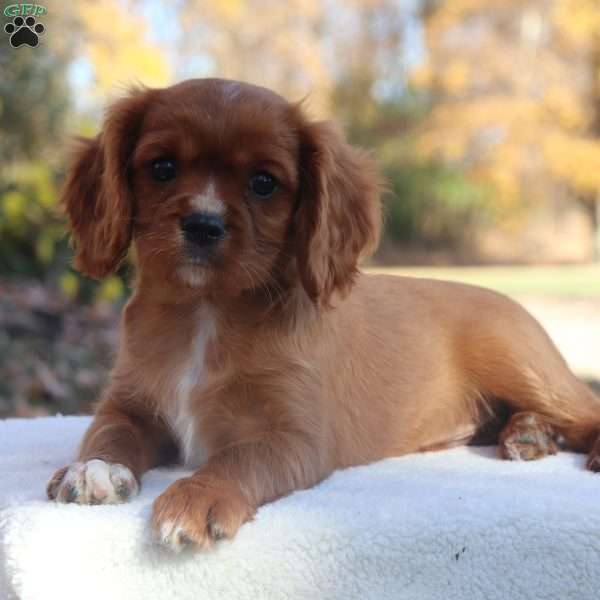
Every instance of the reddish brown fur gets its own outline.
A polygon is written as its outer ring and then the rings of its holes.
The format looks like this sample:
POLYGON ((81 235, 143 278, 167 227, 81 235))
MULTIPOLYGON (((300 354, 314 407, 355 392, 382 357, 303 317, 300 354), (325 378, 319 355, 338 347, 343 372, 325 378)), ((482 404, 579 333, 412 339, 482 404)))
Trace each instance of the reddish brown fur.
POLYGON ((79 460, 98 458, 127 465, 137 477, 172 456, 175 439, 167 417, 180 390, 181 368, 193 355, 195 336, 210 327, 201 378, 190 391, 191 418, 207 458, 194 476, 178 481, 154 502, 154 527, 180 517, 188 537, 202 546, 223 535, 231 537, 261 504, 324 479, 335 469, 468 440, 502 400, 514 410, 536 412, 576 450, 590 451, 600 431, 600 402, 573 374, 541 327, 516 303, 491 291, 447 282, 358 274, 357 260, 376 246, 380 227, 379 178, 371 158, 350 146, 330 124, 309 122, 300 108, 261 88, 217 80, 192 80, 165 90, 139 90, 110 108, 102 134, 78 150, 63 196, 71 222, 78 268, 98 278, 115 269, 124 256, 132 234, 137 260, 137 282, 123 317, 123 340, 111 380, 81 447, 79 460), (225 208, 228 232, 214 264, 201 269, 204 279, 196 285, 177 269, 186 260, 177 223, 191 211, 191 197, 206 190, 210 180, 225 208), (249 198, 245 188, 249 175, 266 168, 280 180, 280 188, 269 201, 249 198), (178 171, 175 181, 159 184, 148 177, 148 162, 163 154, 177 157, 178 171))

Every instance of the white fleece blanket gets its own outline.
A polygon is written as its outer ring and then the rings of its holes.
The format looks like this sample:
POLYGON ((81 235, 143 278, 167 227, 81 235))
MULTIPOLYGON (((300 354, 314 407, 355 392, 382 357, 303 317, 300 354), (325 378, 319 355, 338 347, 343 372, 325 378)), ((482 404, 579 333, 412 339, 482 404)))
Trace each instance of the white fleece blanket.
POLYGON ((85 418, 47 418, 0 421, 0 598, 29 600, 160 599, 366 599, 463 600, 556 599, 597 600, 600 596, 600 476, 583 471, 583 457, 568 453, 531 463, 511 463, 495 459, 494 448, 455 450, 397 458, 337 473, 314 489, 299 492, 261 509, 255 521, 244 526, 233 542, 222 541, 212 552, 174 555, 156 544, 149 534, 148 519, 152 500, 185 471, 157 469, 144 476, 141 495, 128 505, 115 506, 58 505, 45 500, 44 487, 54 469, 68 463, 89 420, 85 418))

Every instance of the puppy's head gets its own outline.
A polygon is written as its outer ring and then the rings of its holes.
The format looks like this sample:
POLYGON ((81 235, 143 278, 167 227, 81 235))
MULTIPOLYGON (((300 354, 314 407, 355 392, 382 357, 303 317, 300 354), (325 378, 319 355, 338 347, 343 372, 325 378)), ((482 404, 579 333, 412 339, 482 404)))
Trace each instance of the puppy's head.
POLYGON ((307 121, 298 105, 290 104, 273 92, 251 85, 215 79, 191 80, 169 88, 136 90, 110 107, 101 133, 94 139, 82 141, 75 155, 62 198, 70 219, 78 269, 98 279, 115 270, 125 256, 132 239, 135 245, 140 276, 209 294, 239 294, 299 283, 314 302, 326 304, 334 290, 347 291, 352 284, 360 255, 372 250, 377 243, 380 225, 379 187, 376 169, 368 156, 348 145, 341 134, 329 123, 307 121))

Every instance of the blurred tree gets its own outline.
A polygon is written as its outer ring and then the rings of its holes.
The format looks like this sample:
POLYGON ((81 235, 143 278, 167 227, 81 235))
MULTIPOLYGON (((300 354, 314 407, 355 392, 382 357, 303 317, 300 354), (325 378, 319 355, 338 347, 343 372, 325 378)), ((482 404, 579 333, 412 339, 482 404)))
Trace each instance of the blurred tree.
MULTIPOLYGON (((456 169, 429 157, 419 157, 415 149, 415 131, 427 114, 427 95, 417 91, 407 85, 408 66, 404 61, 404 36, 408 20, 415 17, 407 10, 399 10, 398 3, 390 0, 372 0, 365 2, 356 0, 346 3, 347 13, 342 20, 349 23, 344 31, 331 31, 338 68, 331 102, 335 118, 342 121, 352 142, 374 149, 387 182, 385 232, 380 258, 387 254, 395 262, 402 256, 391 248, 411 246, 418 250, 454 250, 469 243, 468 230, 486 217, 485 196, 482 187, 470 182, 456 169)), ((341 18, 338 10, 335 23, 341 18)))
POLYGON ((600 97, 599 74, 599 34, 600 4, 595 0, 423 0, 423 13, 429 60, 413 77, 413 83, 428 92, 432 109, 419 135, 419 148, 427 156, 434 156, 465 171, 471 179, 492 186, 496 193, 498 214, 518 214, 525 206, 523 201, 542 201, 555 193, 558 185, 570 187, 573 195, 588 207, 588 213, 598 227, 595 203, 600 184, 600 143, 598 135, 600 97))
MULTIPOLYGON (((70 136, 77 134, 93 135, 98 128, 97 107, 106 101, 106 96, 116 85, 142 82, 148 85, 163 85, 169 82, 170 73, 164 53, 147 38, 143 20, 132 8, 134 3, 116 0, 104 0, 100 2, 56 4, 43 19, 46 30, 39 47, 13 49, 7 43, 0 48, 0 69, 3 75, 0 81, 0 246, 0 275, 15 277, 36 277, 48 282, 58 282, 67 295, 90 299, 96 297, 112 300, 122 295, 124 287, 120 278, 113 277, 97 285, 77 275, 69 266, 71 256, 63 218, 56 204, 70 136), (72 68, 75 60, 86 62, 94 84, 94 93, 82 98, 73 93, 72 68)), ((83 90, 80 80, 74 89, 83 90)))
MULTIPOLYGON (((57 183, 60 164, 55 148, 64 142, 65 122, 69 106, 66 73, 70 56, 64 47, 57 48, 45 40, 36 48, 23 47, 15 49, 6 44, 0 48, 0 70, 3 76, 0 80, 0 212, 0 274, 43 276, 60 253, 64 264, 66 250, 63 228, 59 217, 54 211, 57 193, 57 183)), ((44 19, 48 32, 57 23, 51 18, 44 19)))
POLYGON ((324 34, 330 42, 333 58, 331 67, 335 83, 332 96, 335 118, 341 121, 355 142, 371 144, 375 125, 379 129, 383 122, 395 121, 396 134, 399 126, 406 128, 406 120, 416 116, 416 112, 408 110, 410 102, 405 91, 406 71, 401 58, 404 51, 403 30, 409 13, 399 9, 397 2, 392 0, 348 0, 340 3, 335 13, 328 22, 328 26, 324 34), (340 28, 340 22, 346 25, 340 28))
POLYGON ((47 45, 42 44, 37 48, 21 47, 18 51, 3 43, 0 47, 0 121, 0 165, 4 165, 8 162, 37 158, 48 154, 48 147, 62 137, 65 116, 68 106, 68 89, 66 79, 66 70, 68 57, 50 51, 47 45))
POLYGON ((275 2, 268 0, 224 0, 208 3, 201 0, 184 0, 179 16, 182 31, 180 53, 188 59, 181 62, 180 75, 186 77, 203 74, 246 81, 272 88, 291 99, 300 100, 310 91, 310 104, 318 112, 328 111, 328 101, 332 86, 332 75, 324 59, 322 33, 326 18, 325 4, 316 0, 290 0, 286 2, 275 2))
POLYGON ((572 57, 584 62, 589 80, 581 96, 581 102, 586 103, 582 129, 562 138, 558 135, 548 141, 546 151, 553 173, 568 183, 585 203, 588 208, 590 217, 595 227, 595 249, 596 259, 600 261, 600 4, 595 0, 557 0, 552 16, 557 31, 558 45, 567 58, 572 57))

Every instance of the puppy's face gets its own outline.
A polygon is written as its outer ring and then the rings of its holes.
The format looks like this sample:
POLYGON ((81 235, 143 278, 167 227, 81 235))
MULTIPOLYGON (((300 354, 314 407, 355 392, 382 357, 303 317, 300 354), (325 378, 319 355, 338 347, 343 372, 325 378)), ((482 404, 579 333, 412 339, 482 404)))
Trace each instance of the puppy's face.
POLYGON ((72 224, 77 267, 98 278, 115 269, 127 251, 131 239, 135 244, 140 277, 207 294, 237 295, 282 286, 284 279, 299 282, 313 300, 326 300, 334 290, 347 288, 353 278, 359 253, 376 242, 379 226, 378 180, 372 164, 365 155, 350 147, 329 124, 308 122, 299 108, 266 89, 231 81, 209 79, 188 81, 167 89, 137 91, 110 107, 102 133, 94 140, 86 140, 76 156, 62 197, 72 224))
POLYGON ((234 83, 209 81, 188 82, 159 92, 145 112, 131 161, 130 181, 136 206, 133 232, 141 272, 169 278, 192 288, 209 288, 234 293, 259 285, 269 278, 282 253, 289 253, 288 235, 298 193, 299 142, 295 112, 291 106, 275 94, 263 89, 234 83))

